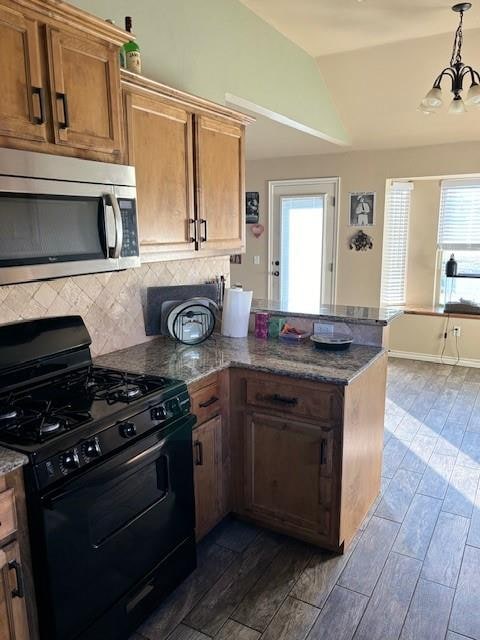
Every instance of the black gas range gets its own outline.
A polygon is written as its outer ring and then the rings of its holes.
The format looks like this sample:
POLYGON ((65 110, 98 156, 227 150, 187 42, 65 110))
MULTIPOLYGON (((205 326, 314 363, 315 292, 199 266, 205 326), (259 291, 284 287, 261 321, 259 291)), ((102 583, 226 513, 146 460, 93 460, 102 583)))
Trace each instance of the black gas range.
POLYGON ((0 327, 0 444, 25 453, 31 462, 24 468, 34 573, 42 640, 126 639, 145 617, 195 566, 193 470, 191 432, 196 419, 190 414, 190 402, 186 385, 181 381, 96 367, 91 361, 89 333, 79 315, 14 323, 0 327))

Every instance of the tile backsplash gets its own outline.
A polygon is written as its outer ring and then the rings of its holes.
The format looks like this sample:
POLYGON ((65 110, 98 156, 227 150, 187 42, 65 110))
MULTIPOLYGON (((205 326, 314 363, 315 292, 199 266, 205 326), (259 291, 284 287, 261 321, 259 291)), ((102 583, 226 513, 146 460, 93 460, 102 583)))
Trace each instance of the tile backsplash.
POLYGON ((144 310, 147 286, 156 286, 192 284, 202 283, 216 275, 224 274, 228 284, 230 268, 229 257, 220 257, 144 264, 139 268, 118 272, 70 277, 47 281, 5 286, 0 286, 0 324, 19 320, 49 316, 78 314, 82 316, 92 338, 92 351, 95 356, 106 353, 152 339, 145 335, 144 320, 144 310))

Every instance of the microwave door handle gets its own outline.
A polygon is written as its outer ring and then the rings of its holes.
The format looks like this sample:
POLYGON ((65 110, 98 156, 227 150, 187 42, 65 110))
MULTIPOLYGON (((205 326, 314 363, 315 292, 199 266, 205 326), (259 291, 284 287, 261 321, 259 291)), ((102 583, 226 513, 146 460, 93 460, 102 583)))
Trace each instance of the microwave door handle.
POLYGON ((123 243, 123 225, 121 212, 119 204, 117 198, 115 194, 108 194, 112 208, 114 213, 115 227, 115 243, 114 247, 110 248, 110 258, 119 258, 120 256, 123 243))

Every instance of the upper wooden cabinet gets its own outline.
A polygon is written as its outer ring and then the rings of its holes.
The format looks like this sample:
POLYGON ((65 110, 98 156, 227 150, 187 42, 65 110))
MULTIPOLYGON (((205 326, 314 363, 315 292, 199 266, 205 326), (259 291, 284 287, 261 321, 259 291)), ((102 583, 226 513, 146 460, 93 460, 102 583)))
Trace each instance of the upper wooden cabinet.
POLYGON ((144 258, 147 254, 195 251, 195 235, 192 144, 193 118, 192 114, 180 105, 172 104, 157 96, 145 96, 131 88, 125 91, 125 99, 127 123, 127 141, 129 162, 136 166, 137 196, 137 209, 139 213, 139 225, 140 241, 144 258))
POLYGON ((121 128, 122 121, 121 116, 120 82, 118 56, 118 48, 107 42, 79 36, 48 28, 50 82, 55 143, 120 156, 122 143, 121 128))
POLYGON ((243 250, 245 246, 244 155, 244 126, 210 117, 201 115, 196 118, 196 136, 195 134, 197 206, 199 222, 199 245, 207 249, 222 250, 227 249, 231 252, 243 250))
POLYGON ((45 106, 45 89, 42 81, 41 70, 39 36, 37 22, 8 7, 0 6, 0 40, 6 55, 2 57, 2 97, 0 101, 0 136, 10 136, 26 140, 47 141, 45 106))
POLYGON ((112 162, 124 162, 119 57, 120 46, 129 38, 125 32, 60 0, 0 0, 0 37, 5 54, 2 58, 2 98, 0 106, 0 146, 112 162))
POLYGON ((224 255, 243 251, 245 247, 244 170, 245 127, 252 119, 237 112, 127 72, 122 71, 128 156, 129 163, 135 165, 137 180, 138 216, 142 258, 146 261, 213 255, 224 255))

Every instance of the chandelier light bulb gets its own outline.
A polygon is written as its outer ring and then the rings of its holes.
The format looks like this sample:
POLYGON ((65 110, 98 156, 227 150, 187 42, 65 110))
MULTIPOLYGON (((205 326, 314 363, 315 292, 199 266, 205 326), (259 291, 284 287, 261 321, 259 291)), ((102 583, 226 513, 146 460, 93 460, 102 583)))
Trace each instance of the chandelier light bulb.
POLYGON ((465 102, 466 105, 480 108, 480 84, 476 83, 472 83, 467 95, 465 102))
POLYGON ((458 96, 455 96, 450 105, 449 110, 449 114, 454 115, 460 115, 466 112, 466 110, 464 102, 461 97, 462 96, 456 95, 458 96))
POLYGON ((440 108, 443 104, 442 93, 440 88, 434 86, 426 95, 421 104, 429 110, 436 109, 440 108))
POLYGON ((423 102, 423 100, 418 107, 418 111, 419 111, 425 115, 433 115, 435 112, 435 110, 425 106, 423 102))

